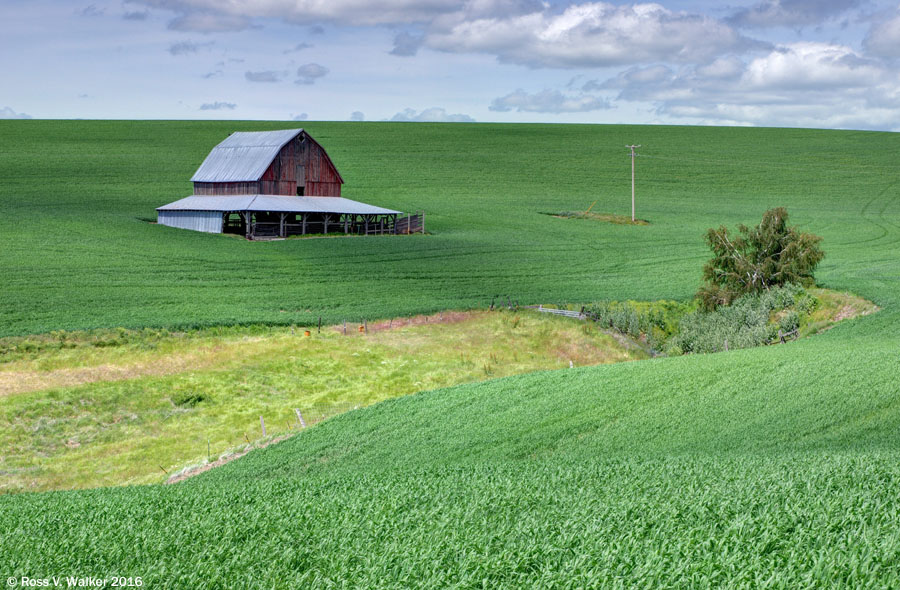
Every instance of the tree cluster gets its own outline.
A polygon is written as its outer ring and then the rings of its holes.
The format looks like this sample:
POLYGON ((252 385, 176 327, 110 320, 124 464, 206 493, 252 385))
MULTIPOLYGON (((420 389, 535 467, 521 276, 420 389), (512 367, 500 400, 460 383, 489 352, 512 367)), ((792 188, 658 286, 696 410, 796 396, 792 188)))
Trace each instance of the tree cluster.
POLYGON ((706 241, 714 255, 705 265, 703 271, 704 284, 698 293, 702 306, 708 310, 730 304, 742 295, 760 293, 776 286, 791 284, 810 286, 814 283, 813 272, 825 254, 820 248, 821 237, 788 226, 788 213, 784 208, 778 207, 765 212, 759 225, 752 227, 739 224, 737 235, 729 235, 726 226, 707 230, 706 241))

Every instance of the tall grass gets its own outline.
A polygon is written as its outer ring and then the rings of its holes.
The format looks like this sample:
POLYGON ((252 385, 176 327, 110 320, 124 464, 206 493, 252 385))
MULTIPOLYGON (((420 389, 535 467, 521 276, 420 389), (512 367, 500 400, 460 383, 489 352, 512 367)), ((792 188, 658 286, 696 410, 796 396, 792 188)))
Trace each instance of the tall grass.
POLYGON ((567 319, 502 311, 416 318, 399 318, 389 324, 371 325, 370 333, 361 335, 353 324, 345 336, 341 326, 312 331, 308 338, 299 330, 276 328, 220 328, 176 334, 159 331, 122 331, 7 339, 7 361, 0 365, 0 471, 0 491, 39 490, 159 482, 186 466, 211 461, 263 439, 261 415, 269 437, 298 431, 301 425, 295 411, 299 409, 307 425, 342 412, 421 390, 539 370, 646 358, 641 349, 626 349, 609 336, 567 319))

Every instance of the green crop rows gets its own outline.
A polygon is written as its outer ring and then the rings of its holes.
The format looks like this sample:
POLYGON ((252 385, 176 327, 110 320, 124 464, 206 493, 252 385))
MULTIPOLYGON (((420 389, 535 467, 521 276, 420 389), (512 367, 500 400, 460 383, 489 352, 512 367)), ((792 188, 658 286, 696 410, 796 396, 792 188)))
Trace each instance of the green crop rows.
POLYGON ((6 279, 0 295, 0 325, 5 335, 102 326, 169 326, 260 321, 282 323, 398 315, 450 307, 485 306, 496 293, 528 302, 687 299, 698 287, 706 227, 756 222, 767 207, 785 206, 798 226, 821 236, 827 256, 816 275, 821 285, 854 292, 878 304, 883 311, 786 345, 527 375, 417 394, 344 414, 289 440, 178 485, 0 496, 0 576, 103 575, 142 576, 148 587, 567 587, 900 588, 900 207, 899 135, 882 133, 763 129, 494 125, 309 124, 347 178, 346 196, 399 210, 426 209, 430 235, 405 238, 296 240, 259 244, 149 225, 154 207, 189 193, 188 177, 209 149, 231 130, 282 127, 283 123, 0 122, 0 195, 6 211, 0 224, 6 279), (541 212, 586 210, 624 215, 629 205, 627 142, 644 144, 638 164, 638 215, 651 224, 632 226, 547 216, 541 212))
POLYGON ((818 273, 829 286, 858 286, 850 280, 891 254, 894 201, 896 134, 715 128, 491 125, 426 125, 309 123, 309 132, 327 148, 346 180, 346 197, 405 211, 425 210, 429 236, 369 239, 321 239, 258 243, 152 225, 156 207, 191 193, 190 177, 211 147, 234 130, 285 127, 286 123, 234 122, 93 122, 1 121, 0 128, 0 190, 4 283, 0 296, 0 336, 97 327, 180 326, 260 322, 284 324, 350 320, 487 305, 493 295, 512 296, 523 304, 625 298, 640 300, 689 297, 696 289, 705 252, 701 235, 708 226, 757 222, 767 206, 786 205, 795 224, 824 237, 828 257, 818 273), (541 212, 586 209, 602 213, 630 212, 630 167, 624 144, 639 140, 646 146, 638 163, 638 213, 650 226, 626 226, 548 216, 541 212))

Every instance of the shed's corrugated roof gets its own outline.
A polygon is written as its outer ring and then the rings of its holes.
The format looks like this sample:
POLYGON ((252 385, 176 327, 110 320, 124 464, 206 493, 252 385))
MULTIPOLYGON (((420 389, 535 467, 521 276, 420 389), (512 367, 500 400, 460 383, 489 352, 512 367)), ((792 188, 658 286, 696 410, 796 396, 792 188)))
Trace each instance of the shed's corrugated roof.
POLYGON ((246 182, 258 180, 276 157, 282 147, 303 131, 303 128, 262 132, 235 132, 219 144, 213 148, 191 179, 192 182, 246 182))
POLYGON ((182 210, 205 211, 241 211, 248 210, 256 195, 218 196, 199 196, 193 195, 157 208, 158 211, 182 210))
POLYGON ((158 208, 158 211, 188 210, 193 211, 238 211, 316 213, 379 215, 399 214, 402 212, 379 207, 340 197, 289 196, 271 195, 203 196, 193 195, 158 208))

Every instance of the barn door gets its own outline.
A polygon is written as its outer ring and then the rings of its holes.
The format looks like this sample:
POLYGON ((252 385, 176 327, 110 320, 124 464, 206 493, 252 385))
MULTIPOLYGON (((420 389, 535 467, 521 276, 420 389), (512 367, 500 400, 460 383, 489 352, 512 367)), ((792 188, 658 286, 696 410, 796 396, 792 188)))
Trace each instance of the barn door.
POLYGON ((302 164, 298 164, 296 168, 297 196, 303 196, 305 193, 305 180, 306 182, 305 166, 302 164))

